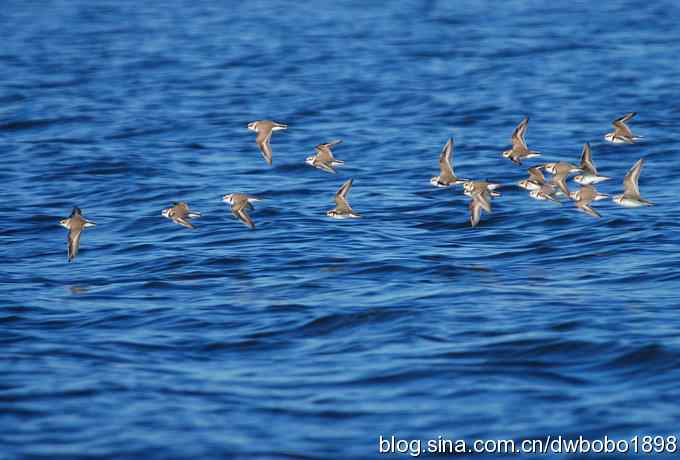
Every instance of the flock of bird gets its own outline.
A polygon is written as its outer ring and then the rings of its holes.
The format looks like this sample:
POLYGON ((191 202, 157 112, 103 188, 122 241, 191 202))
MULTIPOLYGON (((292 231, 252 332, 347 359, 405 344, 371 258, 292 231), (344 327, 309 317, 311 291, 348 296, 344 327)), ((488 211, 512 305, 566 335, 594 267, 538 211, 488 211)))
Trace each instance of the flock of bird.
MULTIPOLYGON (((578 209, 594 217, 600 217, 599 213, 590 206, 592 202, 608 198, 608 195, 597 191, 593 185, 611 178, 599 175, 592 158, 591 146, 585 142, 579 166, 563 161, 535 165, 528 169, 529 177, 519 182, 518 186, 529 191, 529 196, 537 200, 548 200, 561 203, 558 196, 562 195, 573 201, 578 209), (581 187, 578 191, 570 192, 567 182, 571 174, 578 174, 571 178, 581 187), (546 179, 543 171, 552 174, 550 180, 546 179)), ((431 178, 430 183, 437 187, 463 186, 464 194, 470 198, 469 205, 470 222, 473 227, 477 226, 481 218, 482 210, 490 214, 492 198, 500 196, 498 190, 502 185, 481 180, 462 179, 456 176, 453 166, 453 139, 449 138, 439 156, 440 175, 431 178)), ((638 181, 644 160, 640 158, 630 169, 623 180, 624 194, 614 196, 613 201, 621 206, 630 207, 648 206, 654 204, 640 196, 638 181)), ((78 252, 82 232, 84 228, 95 226, 95 222, 85 219, 80 209, 75 206, 69 218, 60 220, 60 224, 68 230, 68 262, 74 260, 78 252)), ((274 131, 287 129, 288 125, 268 120, 249 122, 248 129, 256 133, 256 142, 266 162, 271 166, 273 162, 273 153, 269 142, 274 131)), ((541 156, 540 152, 530 150, 524 140, 529 118, 525 117, 514 130, 511 138, 512 148, 503 152, 503 157, 510 159, 515 165, 521 165, 523 160, 541 156)), ((315 155, 306 158, 305 162, 318 169, 331 173, 336 173, 335 168, 345 163, 333 156, 332 149, 341 142, 341 139, 315 146, 315 155)), ((261 201, 257 197, 241 193, 232 193, 222 197, 222 201, 231 206, 232 214, 251 229, 255 229, 255 225, 247 211, 253 209, 253 202, 261 201)), ((361 217, 349 204, 347 197, 353 182, 351 178, 342 184, 335 195, 335 208, 326 212, 326 216, 338 219, 355 218, 361 217)), ((605 135, 605 140, 617 144, 633 144, 642 137, 634 135, 626 123, 637 113, 631 112, 613 121, 614 131, 605 135)), ((178 202, 169 208, 163 209, 161 215, 184 227, 195 228, 189 220, 201 217, 201 213, 190 209, 186 202, 178 202)))

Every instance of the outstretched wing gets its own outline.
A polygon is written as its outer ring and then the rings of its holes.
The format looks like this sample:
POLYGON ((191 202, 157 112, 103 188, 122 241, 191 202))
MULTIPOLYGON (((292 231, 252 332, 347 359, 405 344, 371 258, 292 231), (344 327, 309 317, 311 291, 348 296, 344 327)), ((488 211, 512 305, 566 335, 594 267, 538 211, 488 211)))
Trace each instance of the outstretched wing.
POLYGON ((630 198, 640 198, 640 194, 638 182, 642 167, 644 163, 644 159, 639 159, 634 165, 628 172, 624 178, 624 196, 630 198))
POLYGON ((515 129, 513 133, 511 138, 512 142, 513 150, 524 151, 529 151, 524 138, 528 124, 528 117, 524 117, 524 118, 518 125, 515 129))
POLYGON ((589 173, 593 175, 597 175, 597 171, 595 166, 592 160, 592 154, 590 146, 588 142, 586 142, 583 147, 581 159, 580 163, 580 167, 584 172, 589 173))
POLYGON ((271 167, 273 160, 273 153, 270 144, 270 140, 272 132, 271 128, 266 130, 259 131, 256 138, 256 142, 259 147, 264 158, 271 167))
POLYGON ((440 175, 440 180, 449 179, 454 179, 455 177, 452 164, 453 148, 453 139, 449 138, 442 150, 439 157, 440 175))
POLYGON ((251 229, 255 229, 255 225, 254 223, 248 214, 245 206, 241 207, 237 207, 232 209, 233 214, 246 225, 251 229))
POLYGON ((71 228, 68 234, 68 261, 70 262, 75 259, 78 254, 82 228, 71 228))
POLYGON ((633 138, 633 135, 629 127, 624 123, 634 117, 638 112, 630 112, 615 120, 612 123, 615 129, 615 137, 633 138))
POLYGON ((481 211, 482 207, 480 203, 477 199, 474 198, 470 200, 469 204, 470 222, 472 227, 475 227, 479 223, 481 215, 481 211))
POLYGON ((542 171, 542 166, 536 166, 528 169, 529 176, 529 180, 533 181, 539 184, 539 185, 543 185, 545 182, 545 177, 542 171))

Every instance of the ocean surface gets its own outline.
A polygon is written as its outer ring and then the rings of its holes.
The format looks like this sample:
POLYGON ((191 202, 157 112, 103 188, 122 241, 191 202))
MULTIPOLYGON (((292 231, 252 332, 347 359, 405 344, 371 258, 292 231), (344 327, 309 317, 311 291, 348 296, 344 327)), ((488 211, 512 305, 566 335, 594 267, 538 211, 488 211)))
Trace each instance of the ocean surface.
POLYGON ((401 1, 241 2, 86 0, 31 2, 7 0, 0 10, 0 191, 0 459, 379 459, 379 436, 407 439, 533 439, 548 436, 629 439, 637 435, 679 435, 680 422, 680 178, 680 28, 677 2, 401 1), (603 193, 621 193, 624 173, 640 158, 646 158, 639 189, 657 206, 627 210, 607 200, 593 204, 603 218, 592 218, 565 201, 563 206, 532 200, 514 184, 538 161, 578 161, 584 141, 590 141, 598 170, 614 179, 597 186, 603 193), (458 175, 505 184, 477 229, 469 226, 468 201, 459 188, 436 189, 428 181, 438 173, 438 154, 449 136, 455 140, 454 164, 458 175), (58 225, 77 205, 97 226, 84 232, 77 260, 67 263, 66 230, 58 225), (525 140, 544 156, 517 166, 501 156, 523 116, 531 118, 525 140), (269 118, 290 125, 272 136, 273 168, 264 163, 247 123, 269 118), (334 176, 304 164, 316 144, 342 138, 334 153, 347 164, 334 176), (258 195, 252 232, 232 216, 221 195, 238 191, 258 195), (603 140, 614 119, 631 110, 640 113, 628 124, 645 139, 634 145, 610 145, 603 140), (340 221, 326 218, 338 186, 353 177, 349 200, 362 219, 340 221), (176 225, 159 214, 176 200, 204 213, 193 231, 176 225))

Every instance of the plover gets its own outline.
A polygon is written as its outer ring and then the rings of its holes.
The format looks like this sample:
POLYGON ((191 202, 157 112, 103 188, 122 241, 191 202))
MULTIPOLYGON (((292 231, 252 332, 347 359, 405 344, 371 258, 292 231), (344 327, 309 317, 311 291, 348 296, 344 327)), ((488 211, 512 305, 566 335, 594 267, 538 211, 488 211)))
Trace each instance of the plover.
POLYGON ((515 129, 511 138, 512 148, 503 152, 503 156, 510 159, 514 163, 520 165, 522 160, 540 156, 540 152, 529 150, 524 138, 527 129, 528 121, 528 117, 525 117, 515 129))
POLYGON ((551 183, 557 187, 562 193, 568 197, 570 196, 570 192, 566 183, 567 178, 569 174, 582 171, 579 167, 571 163, 561 161, 556 163, 547 163, 543 165, 543 169, 547 171, 553 175, 551 183))
POLYGON ((488 213, 492 213, 491 201, 492 197, 500 196, 500 194, 494 190, 501 186, 500 185, 483 181, 466 181, 464 184, 464 194, 471 198, 469 205, 470 218, 471 226, 474 227, 479 223, 482 209, 488 213))
POLYGON ((641 136, 634 136, 630 129, 625 123, 636 115, 637 115, 637 112, 630 112, 615 120, 612 123, 615 129, 613 132, 605 134, 604 139, 612 143, 619 144, 632 144, 637 140, 641 139, 641 136))
POLYGON ((222 201, 230 205, 231 207, 232 214, 236 217, 251 229, 255 229, 255 225, 248 213, 246 209, 254 209, 252 202, 262 201, 259 198, 241 193, 231 193, 223 196, 222 201))
POLYGON ((624 178, 624 194, 613 196, 613 201, 618 204, 625 207, 631 207, 650 206, 655 204, 650 201, 641 198, 638 183, 639 178, 644 161, 644 159, 639 159, 629 171, 624 178))
POLYGON ((343 165, 344 161, 335 158, 332 153, 332 148, 341 143, 341 140, 335 140, 329 143, 320 144, 315 147, 316 155, 307 157, 305 161, 308 164, 316 168, 332 173, 336 173, 334 167, 343 165))
POLYGON ((590 202, 601 200, 608 198, 608 195, 597 191, 593 185, 586 184, 581 186, 580 190, 571 193, 570 198, 574 200, 577 208, 582 211, 594 217, 602 217, 599 213, 590 206, 590 202))
POLYGON ((580 164, 580 168, 583 173, 576 176, 572 179, 577 183, 583 185, 595 184, 610 179, 610 177, 598 175, 597 170, 593 162, 591 150, 589 143, 585 142, 583 149, 580 164))
POLYGON ((525 189, 530 191, 540 189, 546 182, 544 175, 542 171, 543 165, 539 165, 530 168, 526 171, 530 174, 528 178, 518 182, 518 186, 525 189))
POLYGON ((560 200, 556 198, 556 189, 552 184, 546 183, 537 188, 529 191, 529 196, 534 199, 542 201, 548 200, 557 203, 561 204, 560 200))
POLYGON ((68 243, 68 261, 71 262, 78 254, 81 235, 84 228, 92 227, 96 226, 95 222, 84 219, 81 211, 78 207, 74 207, 71 214, 68 218, 60 220, 59 224, 69 230, 67 239, 68 243))
POLYGON ((442 150, 439 157, 440 175, 432 177, 430 181, 431 184, 437 187, 448 187, 466 182, 468 180, 459 178, 455 175, 453 167, 453 152, 454 146, 453 139, 449 138, 442 150))
POLYGON ((248 124, 248 129, 257 133, 256 142, 259 147, 264 158, 271 167, 272 164, 272 150, 270 144, 270 139, 273 131, 287 129, 288 125, 268 120, 258 120, 260 121, 255 121, 248 124))
POLYGON ((353 218, 362 217, 352 209, 347 200, 347 196, 353 184, 353 179, 350 179, 343 183, 336 193, 335 198, 336 208, 326 212, 326 216, 338 219, 353 218))
POLYGON ((189 219, 202 217, 200 212, 190 210, 186 202, 180 202, 178 203, 173 203, 173 207, 163 209, 161 215, 171 220, 175 223, 191 229, 195 228, 189 221, 189 219))

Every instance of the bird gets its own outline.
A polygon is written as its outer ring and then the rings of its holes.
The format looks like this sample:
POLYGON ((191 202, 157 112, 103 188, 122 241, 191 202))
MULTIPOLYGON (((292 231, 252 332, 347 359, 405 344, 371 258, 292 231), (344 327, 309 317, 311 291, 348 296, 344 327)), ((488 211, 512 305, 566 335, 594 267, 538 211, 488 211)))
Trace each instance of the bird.
POLYGON ((518 186, 525 189, 530 191, 538 189, 546 183, 545 177, 542 171, 543 165, 538 165, 528 169, 529 176, 528 178, 518 182, 518 186))
POLYGON ((333 155, 332 150, 338 144, 342 143, 342 140, 335 140, 328 143, 319 144, 315 148, 316 155, 307 157, 305 161, 308 164, 318 169, 335 174, 336 172, 334 167, 343 165, 344 161, 336 159, 333 155))
POLYGON ((175 202, 172 207, 163 209, 161 215, 171 220, 175 223, 191 229, 196 228, 189 221, 189 219, 202 217, 200 212, 190 210, 186 202, 175 202))
POLYGON ((238 193, 232 193, 223 196, 222 201, 230 205, 231 207, 232 214, 251 229, 255 230, 255 225, 247 211, 249 209, 254 209, 252 202, 257 202, 262 200, 254 196, 238 193))
POLYGON ((552 176, 551 183, 557 187, 565 196, 569 197, 571 192, 570 192, 566 183, 567 176, 572 173, 581 172, 580 168, 574 164, 563 161, 560 161, 555 163, 547 163, 543 165, 543 169, 554 175, 552 176))
POLYGON ((561 202, 555 196, 557 191, 553 185, 548 183, 544 183, 538 188, 529 191, 529 196, 534 199, 543 201, 546 200, 552 201, 561 204, 561 202))
POLYGON ((347 200, 347 196, 353 184, 353 179, 351 178, 343 183, 336 193, 335 198, 336 208, 332 210, 327 211, 326 215, 335 219, 358 218, 362 216, 352 209, 347 200))
POLYGON ((496 188, 500 187, 500 184, 496 184, 485 181, 468 181, 464 183, 464 194, 471 198, 469 204, 470 222, 472 227, 478 226, 481 216, 481 210, 492 213, 491 202, 492 197, 500 196, 500 193, 494 191, 496 188))
POLYGON ((287 129, 288 125, 268 120, 251 121, 248 125, 248 129, 257 133, 256 142, 259 147, 264 158, 271 167, 273 162, 272 155, 272 150, 270 144, 270 139, 273 131, 282 130, 287 129))
POLYGON ((655 204, 652 202, 641 198, 638 182, 642 167, 644 163, 644 159, 641 158, 633 165, 624 178, 624 194, 613 196, 613 202, 625 207, 631 207, 650 206, 655 204))
POLYGON ((643 136, 635 136, 625 122, 637 115, 637 112, 630 112, 613 121, 612 124, 615 128, 613 132, 605 134, 604 139, 615 144, 632 144, 637 140, 641 139, 643 136))
POLYGON ((580 164, 580 168, 583 174, 576 175, 573 179, 576 183, 583 185, 595 184, 610 179, 610 177, 598 175, 597 170, 593 162, 591 149, 589 144, 587 141, 583 147, 580 164))
POLYGON ((78 253, 79 249, 81 234, 84 228, 97 226, 95 222, 84 219, 81 211, 78 207, 74 207, 71 214, 68 218, 60 220, 59 224, 69 230, 67 239, 68 245, 68 263, 74 260, 78 253))
POLYGON ((440 175, 431 178, 430 183, 434 186, 441 188, 461 184, 467 181, 467 179, 462 179, 457 177, 454 172, 453 165, 453 152, 454 146, 453 139, 449 138, 442 150, 439 156, 440 175))
POLYGON ((597 191, 593 185, 587 184, 581 186, 580 190, 571 193, 570 198, 575 201, 575 204, 578 209, 594 217, 602 217, 599 213, 590 206, 591 202, 602 200, 608 198, 608 195, 597 191))
POLYGON ((524 138, 529 120, 528 117, 525 117, 514 130, 511 138, 512 148, 503 152, 503 156, 510 159, 515 164, 520 165, 523 159, 531 158, 541 156, 540 152, 529 150, 524 138))

